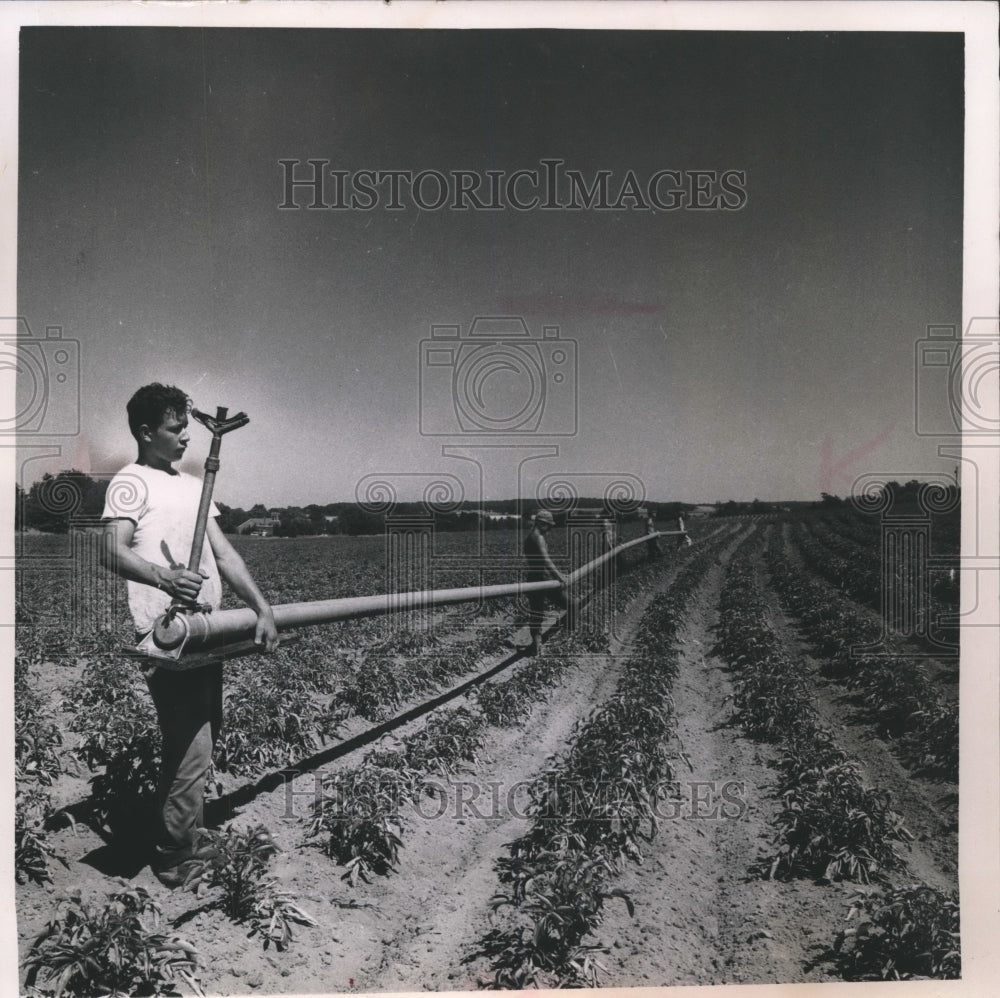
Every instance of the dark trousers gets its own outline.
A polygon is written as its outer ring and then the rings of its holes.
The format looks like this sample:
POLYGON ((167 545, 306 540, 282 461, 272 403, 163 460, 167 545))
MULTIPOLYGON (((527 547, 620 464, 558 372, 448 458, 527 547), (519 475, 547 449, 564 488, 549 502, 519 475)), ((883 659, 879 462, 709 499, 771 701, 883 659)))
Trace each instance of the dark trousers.
POLYGON ((562 609, 568 609, 569 603, 564 589, 549 591, 534 591, 526 593, 528 604, 528 625, 533 641, 537 639, 543 622, 546 605, 550 603, 562 609))
POLYGON ((162 760, 159 780, 156 861, 160 867, 170 867, 190 856, 196 830, 203 825, 205 787, 215 745, 221 730, 223 707, 222 664, 218 663, 181 672, 172 672, 159 667, 146 679, 156 710, 162 737, 162 760))

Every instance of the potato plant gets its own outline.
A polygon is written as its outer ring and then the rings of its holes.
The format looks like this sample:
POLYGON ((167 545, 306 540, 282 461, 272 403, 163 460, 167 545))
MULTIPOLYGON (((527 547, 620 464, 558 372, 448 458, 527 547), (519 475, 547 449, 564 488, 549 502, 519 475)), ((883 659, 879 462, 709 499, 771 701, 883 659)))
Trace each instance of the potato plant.
POLYGON ((880 552, 877 546, 864 554, 852 545, 837 542, 817 528, 823 539, 807 531, 804 524, 799 523, 795 535, 795 541, 807 565, 845 594, 876 611, 880 611, 882 602, 882 574, 880 552))
POLYGON ((641 860, 641 844, 657 832, 654 803, 658 792, 673 776, 668 747, 674 724, 670 688, 676 672, 677 638, 687 607, 715 554, 704 550, 682 570, 668 592, 655 598, 641 621, 634 647, 614 696, 575 726, 568 750, 551 758, 532 788, 527 810, 533 821, 531 829, 508 846, 509 853, 495 864, 502 889, 494 898, 494 910, 512 909, 513 924, 493 930, 482 943, 493 969, 493 988, 597 986, 601 945, 587 942, 602 920, 604 902, 619 897, 633 910, 631 899, 607 883, 629 858, 641 860))
POLYGON ((286 765, 321 748, 324 743, 325 727, 323 713, 317 690, 305 680, 283 674, 270 666, 238 673, 227 680, 224 705, 224 725, 215 751, 215 765, 221 771, 241 775, 256 775, 269 769, 286 765))
POLYGON ((344 878, 353 886, 360 880, 369 882, 373 875, 385 875, 396 867, 404 829, 401 807, 412 799, 413 787, 408 774, 395 767, 372 764, 326 775, 322 782, 322 796, 314 803, 307 838, 321 838, 320 846, 330 858, 345 866, 344 878))
POLYGON ((801 779, 783 792, 783 808, 777 820, 777 851, 767 875, 780 878, 801 875, 829 881, 846 880, 867 883, 880 877, 883 871, 899 867, 900 859, 892 847, 892 841, 911 841, 913 836, 904 828, 901 817, 891 810, 888 794, 864 786, 855 765, 846 762, 820 767, 811 780, 801 779))
POLYGON ((101 907, 83 900, 79 891, 64 898, 43 931, 32 943, 24 963, 27 973, 25 985, 33 994, 55 998, 66 995, 90 998, 95 995, 121 996, 135 994, 155 995, 175 993, 179 983, 201 994, 196 978, 200 968, 200 958, 194 947, 179 936, 160 931, 161 908, 142 887, 134 887, 122 881, 122 889, 109 895, 108 903, 101 907))
POLYGON ((388 720, 405 704, 438 689, 445 681, 468 671, 472 664, 472 658, 465 648, 456 647, 425 657, 407 659, 374 651, 361 653, 354 675, 335 693, 329 709, 329 724, 335 728, 355 714, 373 723, 388 720))
POLYGON ((280 889, 277 881, 266 876, 268 863, 279 850, 270 833, 262 824, 253 828, 241 831, 230 826, 221 832, 203 831, 202 846, 217 850, 211 858, 200 860, 185 880, 185 886, 198 891, 205 889, 217 892, 210 906, 218 909, 234 922, 250 926, 249 936, 260 935, 265 950, 272 942, 279 951, 285 950, 293 938, 292 924, 313 926, 317 924, 311 916, 296 905, 291 894, 280 889))
POLYGON ((335 731, 349 718, 356 715, 374 723, 388 720, 406 704, 436 692, 449 683, 477 668, 480 660, 498 650, 509 635, 511 625, 491 623, 476 628, 471 640, 443 641, 443 635, 467 619, 464 615, 451 621, 446 629, 419 641, 416 654, 407 650, 407 639, 404 635, 370 649, 359 650, 352 675, 334 694, 328 709, 327 727, 335 731))
POLYGON ((52 880, 48 861, 55 858, 65 865, 65 861, 50 843, 46 826, 53 813, 53 808, 49 788, 65 769, 62 750, 63 740, 60 728, 55 721, 47 699, 34 688, 29 675, 28 657, 16 655, 14 672, 14 764, 15 786, 14 869, 16 882, 48 883, 52 880))
POLYGON ((838 934, 834 947, 839 970, 848 981, 935 979, 958 979, 961 975, 960 936, 960 912, 957 898, 925 885, 916 885, 880 894, 861 896, 854 900, 847 916, 855 924, 838 934))
MULTIPOLYGON (((893 584, 893 578, 886 579, 883 570, 881 536, 863 546, 839 536, 821 524, 813 523, 808 533, 802 523, 795 534, 796 544, 807 566, 833 585, 846 596, 878 612, 882 612, 885 586, 893 584)), ((945 573, 929 571, 923 580, 929 591, 929 605, 920 611, 928 617, 918 622, 925 626, 943 616, 957 614, 959 598, 958 575, 952 581, 945 573)), ((957 641, 956 629, 937 625, 936 630, 943 635, 950 633, 952 641, 957 641)), ((896 581, 901 583, 909 568, 904 562, 896 570, 896 581)))
POLYGON ((458 765, 463 762, 473 762, 484 751, 486 742, 485 731, 486 724, 483 716, 463 706, 449 712, 432 715, 424 726, 404 741, 404 752, 409 768, 422 773, 436 773, 446 778, 455 773, 458 765))
POLYGON ((523 868, 522 892, 513 894, 501 893, 494 896, 491 907, 495 911, 512 905, 519 916, 531 921, 531 929, 521 925, 494 934, 486 941, 485 950, 495 968, 493 987, 501 989, 559 987, 599 987, 597 953, 601 947, 581 943, 585 937, 596 930, 602 920, 604 903, 614 898, 623 899, 631 914, 634 910, 632 901, 623 890, 606 886, 614 870, 605 858, 589 858, 584 851, 569 851, 563 854, 540 856, 535 864, 523 868))
POLYGON ((891 843, 913 839, 891 807, 888 795, 864 786, 858 766, 841 753, 819 720, 798 666, 788 658, 768 621, 767 606, 748 558, 738 554, 731 563, 720 599, 720 647, 734 668, 736 717, 749 733, 785 745, 779 789, 783 803, 774 839, 776 854, 760 868, 768 877, 805 876, 828 880, 847 879, 867 883, 901 863, 891 843))
POLYGON ((734 718, 751 736, 773 742, 781 741, 791 728, 814 714, 811 697, 798 667, 788 659, 770 624, 768 607, 748 565, 734 558, 720 599, 719 650, 733 666, 734 696, 734 718))
POLYGON ((320 846, 329 857, 345 867, 344 877, 353 887, 360 881, 370 882, 373 875, 386 875, 396 867, 405 829, 402 809, 424 790, 427 776, 436 772, 446 777, 455 772, 460 763, 474 761, 485 745, 485 719, 476 712, 463 707, 431 717, 424 725, 393 749, 377 748, 368 753, 359 767, 328 774, 322 781, 322 796, 313 806, 306 838, 320 839, 320 846))
POLYGON ((810 638, 828 658, 822 670, 854 691, 882 736, 895 740, 917 766, 953 781, 958 777, 958 721, 956 705, 943 700, 919 659, 853 654, 852 646, 876 643, 880 635, 877 627, 844 600, 788 563, 778 537, 773 537, 767 555, 772 580, 784 607, 801 621, 810 638))
POLYGON ((111 828, 132 819, 140 808, 156 795, 160 756, 160 737, 154 709, 140 674, 133 663, 121 660, 99 659, 86 665, 81 680, 68 690, 63 707, 73 714, 68 727, 82 736, 71 753, 93 772, 89 805, 91 819, 101 826, 111 828))
MULTIPOLYGON (((531 705, 541 694, 541 687, 532 688, 526 683, 519 687, 511 681, 487 683, 478 688, 475 695, 478 709, 488 724, 501 727, 510 727, 524 725, 529 718, 531 705)), ((547 664, 553 662, 551 658, 544 660, 547 664)))
POLYGON ((55 859, 67 866, 66 860, 56 850, 50 842, 45 827, 53 811, 51 799, 48 790, 34 782, 20 780, 16 782, 15 797, 14 850, 14 869, 16 882, 51 883, 52 877, 49 868, 49 859, 55 859))
POLYGON ((15 773, 16 779, 34 781, 48 787, 64 770, 62 749, 63 739, 61 730, 55 721, 47 702, 27 686, 15 680, 15 710, 14 753, 15 773))

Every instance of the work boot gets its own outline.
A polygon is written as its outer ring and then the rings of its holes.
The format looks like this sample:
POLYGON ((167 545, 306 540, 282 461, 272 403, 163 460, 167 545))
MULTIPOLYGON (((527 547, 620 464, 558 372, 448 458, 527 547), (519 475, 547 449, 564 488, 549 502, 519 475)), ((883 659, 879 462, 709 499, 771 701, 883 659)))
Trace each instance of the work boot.
POLYGON ((168 849, 161 847, 156 849, 154 857, 150 865, 154 874, 161 883, 172 889, 183 885, 192 874, 219 856, 220 850, 210 837, 199 832, 191 845, 181 848, 168 849))
POLYGON ((172 890, 184 886, 190 877, 202 869, 203 861, 191 858, 171 866, 162 868, 153 868, 154 874, 162 885, 172 890))

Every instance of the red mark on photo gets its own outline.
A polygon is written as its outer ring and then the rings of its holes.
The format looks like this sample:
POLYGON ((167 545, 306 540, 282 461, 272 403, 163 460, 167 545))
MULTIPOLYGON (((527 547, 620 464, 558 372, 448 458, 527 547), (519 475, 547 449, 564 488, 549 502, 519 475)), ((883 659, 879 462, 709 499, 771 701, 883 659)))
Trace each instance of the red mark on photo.
POLYGON ((820 492, 833 493, 835 479, 839 477, 853 483, 854 478, 846 472, 848 468, 872 452, 887 439, 895 427, 897 421, 894 421, 867 442, 852 450, 835 462, 833 456, 833 438, 826 437, 821 446, 819 481, 820 492))

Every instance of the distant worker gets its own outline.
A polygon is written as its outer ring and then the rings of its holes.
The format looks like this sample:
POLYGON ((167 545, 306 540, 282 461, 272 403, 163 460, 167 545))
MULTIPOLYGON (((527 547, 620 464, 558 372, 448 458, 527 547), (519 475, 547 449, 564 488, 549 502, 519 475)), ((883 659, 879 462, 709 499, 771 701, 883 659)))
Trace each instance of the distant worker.
POLYGON ((615 546, 615 534, 613 518, 612 514, 608 511, 604 511, 601 518, 602 538, 602 554, 613 550, 615 546))
POLYGON ((678 537, 677 548, 679 549, 683 547, 692 545, 692 540, 685 530, 684 521, 682 515, 677 516, 678 530, 682 533, 678 537))
MULTIPOLYGON (((603 513, 601 518, 602 538, 602 554, 613 551, 617 544, 614 513, 606 509, 603 513)), ((616 575, 620 573, 622 566, 622 555, 618 554, 614 558, 610 559, 605 569, 605 578, 608 584, 613 581, 612 572, 616 575)))
POLYGON ((550 600, 561 609, 569 609, 569 602, 566 590, 568 579, 556 566, 548 551, 545 536, 555 523, 552 513, 543 509, 534 515, 532 528, 524 540, 523 549, 525 560, 524 582, 559 581, 562 587, 559 591, 534 591, 526 593, 529 607, 528 625, 531 640, 527 647, 529 655, 536 656, 540 654, 541 647, 540 636, 546 602, 550 600))
POLYGON ((653 514, 650 510, 646 512, 646 533, 649 538, 647 542, 647 553, 649 561, 654 561, 660 557, 662 553, 658 537, 653 514))

